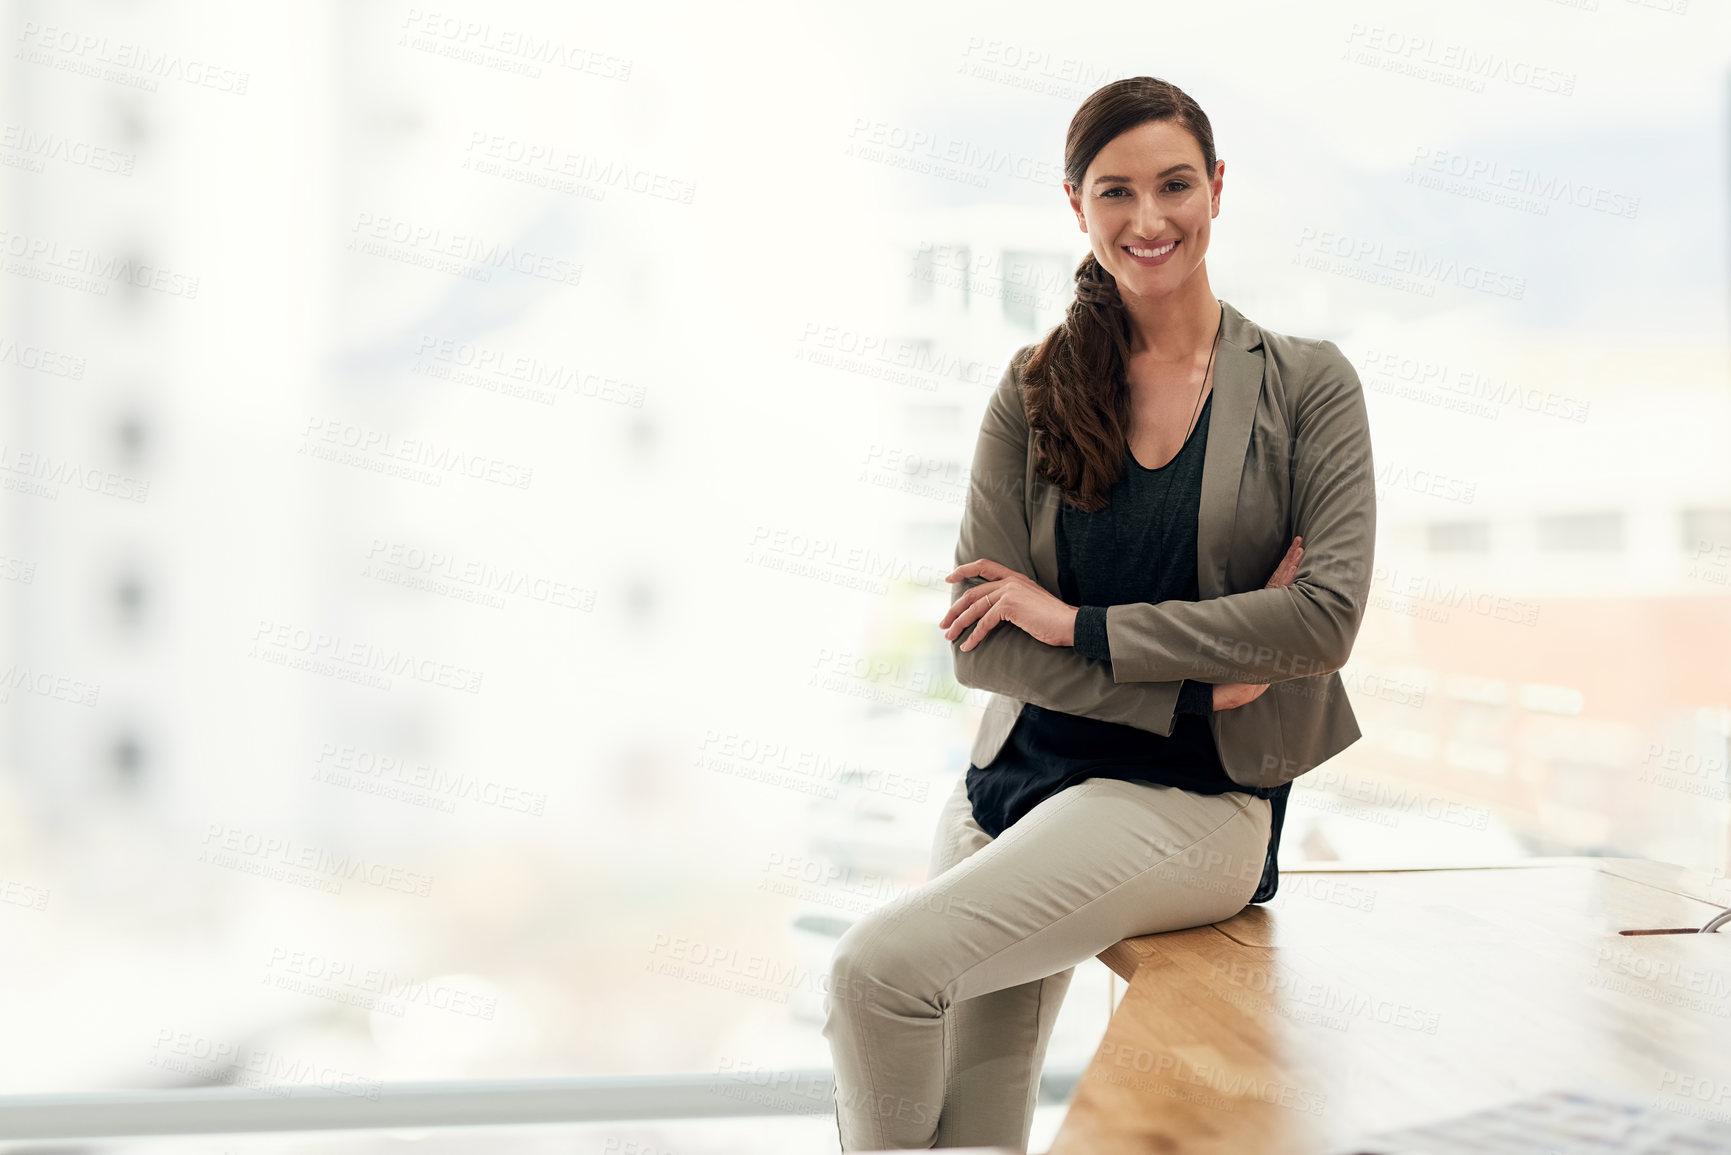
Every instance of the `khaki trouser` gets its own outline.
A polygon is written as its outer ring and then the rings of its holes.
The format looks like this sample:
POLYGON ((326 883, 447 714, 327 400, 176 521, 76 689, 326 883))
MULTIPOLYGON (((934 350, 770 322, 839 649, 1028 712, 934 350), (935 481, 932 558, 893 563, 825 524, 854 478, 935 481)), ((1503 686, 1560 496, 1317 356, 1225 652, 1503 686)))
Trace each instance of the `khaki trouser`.
POLYGON ((843 1151, 998 1145, 1026 1151, 1047 1043, 1075 966, 1122 939, 1214 923, 1242 911, 1260 881, 1271 827, 1271 803, 1246 793, 1204 795, 1172 787, 1104 778, 1089 778, 1048 797, 994 841, 974 822, 963 777, 945 804, 932 849, 929 880, 861 919, 841 936, 831 966, 823 1032, 834 1056, 837 1129, 843 1151))

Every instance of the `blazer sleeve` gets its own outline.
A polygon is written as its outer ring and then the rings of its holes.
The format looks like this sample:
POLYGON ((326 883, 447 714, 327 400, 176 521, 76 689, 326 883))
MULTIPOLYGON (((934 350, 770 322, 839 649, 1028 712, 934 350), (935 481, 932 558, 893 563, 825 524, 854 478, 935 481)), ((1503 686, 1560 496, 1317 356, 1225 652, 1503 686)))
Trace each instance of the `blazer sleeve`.
MULTIPOLYGON (((978 622, 968 625, 951 643, 956 681, 966 687, 988 691, 1057 711, 1124 723, 1169 736, 1181 680, 1116 680, 1109 664, 1088 658, 1071 647, 1048 646, 1011 622, 999 622, 973 650, 962 650, 978 622)), ((1026 500, 1028 427, 1021 399, 1020 370, 1033 346, 1026 346, 1012 358, 987 405, 976 446, 955 556, 957 566, 987 557, 1031 578, 1034 574, 1026 500)), ((976 577, 952 584, 952 606, 973 586, 988 579, 976 577)))
POLYGON ((1346 663, 1363 617, 1370 585, 1375 535, 1375 492, 1368 417, 1359 379, 1351 363, 1332 341, 1313 341, 1297 395, 1290 473, 1293 532, 1303 538, 1304 554, 1296 578, 1290 586, 1256 589, 1203 600, 1114 605, 1106 611, 1112 675, 1120 683, 1188 678, 1213 682, 1269 683, 1330 673, 1346 663))

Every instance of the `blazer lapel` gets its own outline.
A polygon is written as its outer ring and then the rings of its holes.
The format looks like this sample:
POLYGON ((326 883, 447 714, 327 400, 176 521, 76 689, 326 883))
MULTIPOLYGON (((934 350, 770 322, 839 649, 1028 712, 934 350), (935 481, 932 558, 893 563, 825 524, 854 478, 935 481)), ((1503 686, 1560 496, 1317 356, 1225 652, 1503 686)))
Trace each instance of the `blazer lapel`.
MULTIPOLYGON (((1229 303, 1222 300, 1225 317, 1213 372, 1212 402, 1201 486, 1197 548, 1198 593, 1203 600, 1224 595, 1226 568, 1247 448, 1263 379, 1264 359, 1260 331, 1229 303)), ((1035 581, 1055 596, 1060 596, 1055 537, 1061 498, 1057 486, 1034 476, 1035 452, 1041 433, 1031 432, 1024 487, 1035 581)))
POLYGON ((1197 544, 1197 567, 1199 598, 1208 599, 1224 595, 1227 563, 1249 440, 1263 382, 1264 357, 1260 331, 1224 300, 1225 320, 1214 371, 1213 397, 1202 478, 1197 544))

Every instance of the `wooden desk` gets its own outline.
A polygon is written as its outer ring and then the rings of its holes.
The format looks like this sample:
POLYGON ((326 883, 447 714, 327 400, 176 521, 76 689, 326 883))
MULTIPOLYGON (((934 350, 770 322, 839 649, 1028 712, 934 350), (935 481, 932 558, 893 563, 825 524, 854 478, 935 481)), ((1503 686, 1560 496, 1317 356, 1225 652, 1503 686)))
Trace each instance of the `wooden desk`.
POLYGON ((1322 1155, 1368 1132, 1431 1122, 1551 1089, 1597 1090, 1697 1115, 1715 1112, 1731 1126, 1731 933, 1624 936, 1624 928, 1699 927, 1731 900, 1726 881, 1635 858, 1542 858, 1490 868, 1283 871, 1277 898, 1216 925, 1128 940, 1098 956, 1130 984, 1049 1151, 1053 1155, 1231 1152, 1236 1155, 1322 1155))

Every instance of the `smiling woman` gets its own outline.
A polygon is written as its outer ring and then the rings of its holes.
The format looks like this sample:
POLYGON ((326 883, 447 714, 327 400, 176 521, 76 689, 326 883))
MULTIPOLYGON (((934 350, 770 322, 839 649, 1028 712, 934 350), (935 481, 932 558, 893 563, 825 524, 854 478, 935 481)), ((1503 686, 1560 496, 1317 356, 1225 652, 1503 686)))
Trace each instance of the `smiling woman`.
POLYGON ((1278 844, 1289 783, 1360 737, 1339 677, 1367 605, 1375 516, 1368 420, 1356 372, 1334 344, 1264 330, 1211 291, 1204 262, 1225 179, 1206 116, 1185 93, 1161 79, 1120 80, 1090 95, 1069 126, 1064 192, 1091 250, 1075 273, 1076 295, 1062 324, 1012 357, 982 421, 957 548, 951 607, 942 620, 961 685, 992 692, 965 775, 948 801, 933 843, 929 881, 851 926, 836 947, 824 1015, 836 1068, 837 1124, 843 1150, 999 1145, 1025 1151, 1047 1042, 1076 965, 1123 939, 1217 922, 1275 894, 1278 844))

